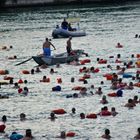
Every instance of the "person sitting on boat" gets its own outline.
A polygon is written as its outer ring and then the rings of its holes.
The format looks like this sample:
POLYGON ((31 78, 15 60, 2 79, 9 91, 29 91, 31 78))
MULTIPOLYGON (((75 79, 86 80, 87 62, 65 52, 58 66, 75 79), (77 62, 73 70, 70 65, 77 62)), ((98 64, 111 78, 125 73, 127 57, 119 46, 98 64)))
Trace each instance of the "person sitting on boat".
POLYGON ((49 56, 51 56, 51 51, 50 47, 53 46, 54 50, 56 50, 55 46, 47 39, 49 38, 46 38, 46 40, 43 44, 43 49, 44 55, 49 56))
POLYGON ((67 30, 68 28, 68 21, 67 23, 66 18, 64 18, 63 22, 61 24, 61 28, 67 30))
POLYGON ((71 23, 69 23, 68 26, 68 31, 76 31, 76 28, 72 28, 71 25, 71 23))
POLYGON ((71 35, 67 41, 67 45, 66 48, 68 55, 70 55, 72 51, 71 42, 72 38, 71 35))

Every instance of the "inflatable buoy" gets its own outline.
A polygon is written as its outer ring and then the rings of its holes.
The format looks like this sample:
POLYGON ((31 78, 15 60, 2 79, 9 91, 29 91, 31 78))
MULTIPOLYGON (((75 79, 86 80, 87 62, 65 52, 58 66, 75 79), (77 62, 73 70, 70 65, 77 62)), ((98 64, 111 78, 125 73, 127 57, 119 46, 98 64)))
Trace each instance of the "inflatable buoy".
POLYGON ((100 71, 97 67, 96 69, 91 72, 95 73, 98 73, 100 71))
POLYGON ((97 115, 95 114, 88 114, 86 117, 86 118, 93 119, 97 118, 97 115))
POLYGON ((9 71, 7 70, 0 70, 0 75, 4 75, 9 74, 9 71))
POLYGON ((90 78, 90 75, 89 74, 85 74, 83 77, 83 78, 88 79, 90 78))
POLYGON ((80 63, 81 65, 85 65, 85 61, 82 61, 81 59, 80 63))
POLYGON ((98 64, 106 64, 107 62, 107 60, 101 59, 98 61, 98 64))
POLYGON ((101 116, 110 116, 111 114, 111 112, 107 111, 102 111, 101 114, 101 116))
POLYGON ((107 94, 109 97, 117 97, 117 94, 115 93, 111 93, 107 94))
POLYGON ((57 110, 52 110, 53 113, 54 111, 54 113, 59 115, 64 114, 67 112, 63 109, 55 109, 57 110))
POLYGON ((74 137, 75 135, 75 133, 73 132, 69 132, 65 135, 68 137, 74 137))
POLYGON ((116 59, 115 63, 122 63, 122 61, 121 61, 117 59, 116 59))
POLYGON ((119 90, 116 92, 117 96, 118 97, 122 97, 123 93, 123 91, 121 90, 119 90))
POLYGON ((135 73, 140 74, 140 70, 136 70, 138 71, 135 73))
POLYGON ((19 79, 18 83, 21 84, 23 83, 23 80, 21 79, 19 79))
POLYGON ((18 134, 15 132, 14 131, 12 135, 11 133, 10 140, 20 140, 24 137, 22 136, 24 135, 18 134))
POLYGON ((139 87, 140 87, 140 82, 136 83, 135 82, 134 86, 139 87))
POLYGON ((128 74, 123 74, 123 78, 132 78, 132 75, 128 74))
POLYGON ((0 132, 4 132, 4 131, 6 127, 7 126, 3 123, 0 123, 0 132))
POLYGON ((22 93, 23 89, 21 88, 19 88, 18 91, 18 93, 22 93))
POLYGON ((60 87, 59 85, 54 87, 53 86, 52 91, 61 91, 61 86, 60 87))
POLYGON ((103 76, 106 77, 106 80, 112 80, 113 78, 114 77, 110 74, 107 74, 103 76))
POLYGON ((92 61, 89 59, 84 59, 83 61, 86 63, 90 63, 92 61))
POLYGON ((140 54, 137 54, 136 57, 139 58, 140 58, 140 54))
POLYGON ((92 61, 89 59, 83 59, 85 60, 81 60, 80 62, 83 66, 85 63, 90 63, 92 61))
POLYGON ((73 87, 72 90, 80 90, 84 87, 80 86, 75 86, 77 87, 73 87))
POLYGON ((31 73, 27 70, 22 70, 22 73, 25 74, 29 74, 31 73))
POLYGON ((86 78, 82 77, 77 81, 84 81, 85 79, 86 78))
POLYGON ((4 80, 10 80, 14 78, 9 76, 4 76, 4 80))

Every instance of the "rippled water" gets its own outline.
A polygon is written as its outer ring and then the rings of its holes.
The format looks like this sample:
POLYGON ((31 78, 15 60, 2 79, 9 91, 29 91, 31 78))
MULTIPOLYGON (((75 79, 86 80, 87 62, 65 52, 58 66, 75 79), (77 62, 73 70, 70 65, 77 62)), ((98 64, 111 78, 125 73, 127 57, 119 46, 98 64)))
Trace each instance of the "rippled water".
MULTIPOLYGON (((99 140, 104 131, 105 128, 109 128, 114 140, 129 140, 136 134, 136 130, 139 126, 140 119, 139 115, 140 109, 140 105, 138 105, 132 110, 123 107, 129 98, 139 94, 140 90, 136 87, 133 91, 124 90, 124 97, 120 98, 108 98, 109 102, 108 106, 109 110, 113 105, 119 113, 116 117, 99 117, 94 120, 81 120, 79 117, 80 112, 89 113, 93 112, 98 113, 103 105, 100 102, 101 96, 96 95, 74 99, 71 98, 67 99, 66 95, 76 92, 71 90, 73 86, 82 85, 88 87, 92 84, 96 85, 94 91, 101 86, 104 94, 111 92, 110 87, 110 82, 105 80, 102 75, 108 72, 112 72, 107 69, 106 65, 98 65, 96 59, 99 58, 104 58, 115 68, 116 64, 114 63, 114 59, 109 59, 109 56, 115 56, 120 53, 122 57, 122 60, 126 61, 130 60, 132 54, 140 53, 139 49, 140 39, 134 39, 135 34, 139 34, 140 26, 140 2, 135 3, 126 3, 122 5, 110 5, 94 6, 90 5, 78 7, 75 6, 71 7, 57 7, 49 8, 45 7, 35 8, 7 10, 0 13, 0 46, 13 46, 13 48, 8 51, 0 51, 0 69, 7 69, 11 72, 9 75, 14 77, 14 82, 17 82, 20 78, 28 80, 28 85, 23 84, 21 87, 27 86, 29 89, 29 95, 25 97, 19 95, 16 89, 12 89, 12 85, 1 86, 0 90, 1 94, 9 94, 11 98, 0 100, 0 116, 7 115, 8 121, 6 124, 6 133, 11 134, 12 131, 16 131, 24 134, 25 128, 31 128, 35 137, 39 140, 56 139, 55 136, 59 134, 61 130, 72 131, 76 132, 77 136, 70 139, 85 140, 99 140), (42 44, 46 36, 47 37, 52 38, 51 33, 56 24, 60 23, 65 16, 68 12, 71 16, 76 15, 80 20, 80 28, 85 29, 87 33, 87 36, 78 38, 73 38, 72 43, 73 49, 84 49, 89 55, 89 59, 91 59, 91 63, 86 65, 88 67, 94 66, 99 68, 100 72, 96 74, 91 74, 91 79, 87 80, 89 84, 85 85, 77 80, 84 74, 79 74, 79 69, 84 66, 72 66, 64 64, 59 68, 53 66, 46 69, 42 69, 42 72, 34 75, 24 75, 20 73, 24 69, 30 70, 36 66, 37 64, 32 60, 22 65, 14 66, 16 64, 29 58, 34 55, 42 53, 42 44), (66 115, 58 116, 58 118, 55 122, 51 122, 48 117, 52 109, 63 108, 68 112, 66 115), (61 77, 63 81, 61 85, 63 91, 59 92, 52 92, 51 88, 57 84, 56 79, 61 77), (27 121, 23 122, 19 122, 19 113, 24 112, 27 116, 27 121), (51 79, 50 83, 41 83, 38 81, 45 75, 51 79), (77 115, 74 117, 69 116, 72 107, 76 108, 77 115), (119 42, 124 45, 124 48, 118 49, 114 47, 119 42), (51 75, 49 72, 51 67, 58 71, 58 73, 51 75), (7 57, 17 55, 18 59, 14 60, 8 60, 7 57), (70 83, 71 77, 75 77, 75 83, 70 83), (105 85, 100 85, 100 81, 104 81, 105 85)), ((56 46, 57 50, 52 53, 58 53, 65 51, 66 41, 68 39, 52 39, 52 43, 56 46)), ((126 72, 130 72, 134 75, 137 69, 131 69, 126 72)), ((1 139, 4 140, 4 134, 1 134, 1 139)), ((128 83, 131 79, 124 79, 128 83)), ((2 81, 4 76, 0 76, 2 81)))

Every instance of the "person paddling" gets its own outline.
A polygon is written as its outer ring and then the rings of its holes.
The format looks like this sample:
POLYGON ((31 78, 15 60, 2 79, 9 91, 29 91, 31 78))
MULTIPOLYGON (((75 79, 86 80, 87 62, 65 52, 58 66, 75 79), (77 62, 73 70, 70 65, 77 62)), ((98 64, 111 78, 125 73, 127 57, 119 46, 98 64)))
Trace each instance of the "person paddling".
POLYGON ((50 42, 48 38, 46 38, 45 42, 43 44, 43 51, 44 55, 49 56, 51 56, 51 48, 50 50, 51 46, 55 49, 53 50, 56 50, 55 46, 50 42))

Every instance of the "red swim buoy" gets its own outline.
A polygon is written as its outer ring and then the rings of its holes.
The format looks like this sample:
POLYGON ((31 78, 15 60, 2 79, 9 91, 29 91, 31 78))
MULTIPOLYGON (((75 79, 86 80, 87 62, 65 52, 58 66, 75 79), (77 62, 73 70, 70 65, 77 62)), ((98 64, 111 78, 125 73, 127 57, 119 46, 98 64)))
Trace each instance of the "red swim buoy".
POLYGON ((101 59, 98 61, 98 64, 106 64, 107 62, 107 60, 101 59))
POLYGON ((22 79, 19 79, 18 83, 20 84, 24 83, 22 79))
POLYGON ((100 71, 97 67, 94 71, 93 69, 93 73, 98 73, 100 71))
POLYGON ((117 59, 116 59, 115 63, 122 63, 122 61, 117 59))
POLYGON ((66 137, 74 137, 75 135, 75 133, 73 132, 68 132, 66 135, 66 137))
POLYGON ((82 77, 77 81, 84 81, 85 79, 86 78, 82 77))
POLYGON ((80 86, 75 86, 77 87, 73 87, 72 90, 80 90, 84 87, 80 86))
POLYGON ((9 76, 4 76, 4 80, 10 80, 14 78, 9 76))
POLYGON ((117 97, 117 94, 115 93, 111 93, 107 94, 109 97, 117 97))
POLYGON ((20 88, 18 89, 18 93, 20 93, 24 90, 21 88, 20 88))
POLYGON ((88 79, 90 78, 90 75, 89 74, 85 74, 83 77, 83 78, 88 79))
POLYGON ((112 80, 113 78, 114 77, 110 74, 107 74, 103 76, 106 77, 106 80, 112 80))
POLYGON ((96 119, 97 117, 97 115, 93 113, 91 114, 89 114, 85 117, 91 119, 96 119))
POLYGON ((0 132, 4 132, 4 131, 6 127, 7 126, 3 123, 1 123, 0 126, 0 132))
POLYGON ((27 70, 22 70, 22 73, 25 74, 29 74, 31 73, 27 70))
POLYGON ((54 113, 59 115, 64 114, 67 112, 63 109, 56 109, 51 111, 54 112, 54 113))
POLYGON ((110 116, 111 114, 111 112, 109 111, 102 111, 101 114, 101 116, 110 116))

